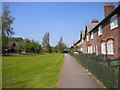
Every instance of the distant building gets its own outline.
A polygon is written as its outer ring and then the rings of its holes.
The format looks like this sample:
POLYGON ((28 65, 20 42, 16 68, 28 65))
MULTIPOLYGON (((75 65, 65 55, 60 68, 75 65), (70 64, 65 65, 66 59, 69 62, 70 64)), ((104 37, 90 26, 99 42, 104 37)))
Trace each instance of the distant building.
POLYGON ((6 47, 6 52, 11 53, 15 53, 15 48, 18 43, 19 42, 8 42, 7 46, 6 47))
POLYGON ((5 51, 9 53, 15 53, 16 51, 15 52, 15 48, 21 41, 22 43, 23 39, 19 37, 9 37, 8 39, 8 43, 7 43, 5 51))

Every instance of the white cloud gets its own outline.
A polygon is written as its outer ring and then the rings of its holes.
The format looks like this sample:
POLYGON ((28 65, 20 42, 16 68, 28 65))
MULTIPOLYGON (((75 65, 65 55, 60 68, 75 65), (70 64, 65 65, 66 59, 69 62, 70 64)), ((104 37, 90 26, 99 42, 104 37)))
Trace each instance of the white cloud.
POLYGON ((61 25, 62 25, 66 24, 63 22, 58 23, 61 25))

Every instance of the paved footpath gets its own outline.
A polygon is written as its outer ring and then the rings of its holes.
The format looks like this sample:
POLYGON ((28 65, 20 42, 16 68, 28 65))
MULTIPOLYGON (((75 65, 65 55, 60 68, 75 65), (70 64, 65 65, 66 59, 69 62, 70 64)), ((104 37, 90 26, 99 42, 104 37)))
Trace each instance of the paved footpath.
POLYGON ((95 80, 89 76, 85 70, 85 68, 83 68, 83 66, 77 63, 75 59, 71 56, 67 54, 65 54, 64 63, 62 69, 61 74, 59 78, 58 84, 58 88, 103 88, 95 81, 97 80, 95 80))

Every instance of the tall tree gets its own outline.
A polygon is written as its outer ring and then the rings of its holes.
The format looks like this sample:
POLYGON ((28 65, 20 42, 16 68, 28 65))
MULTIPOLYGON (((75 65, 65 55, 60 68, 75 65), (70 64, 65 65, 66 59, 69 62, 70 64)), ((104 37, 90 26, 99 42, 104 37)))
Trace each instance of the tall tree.
POLYGON ((7 4, 3 7, 2 20, 2 35, 5 36, 9 36, 14 34, 13 29, 11 26, 12 22, 13 24, 14 19, 10 14, 9 5, 7 4))
POLYGON ((59 44, 55 46, 56 51, 60 53, 64 52, 64 50, 68 48, 65 44, 64 42, 63 44, 62 38, 63 37, 61 37, 58 43, 59 44))
POLYGON ((45 51, 51 53, 51 48, 49 42, 50 40, 49 39, 50 37, 49 32, 46 32, 43 38, 43 40, 42 44, 45 51))
POLYGON ((10 14, 9 6, 7 3, 6 6, 5 4, 3 8, 2 19, 2 48, 3 52, 6 46, 8 41, 8 37, 14 34, 13 29, 11 25, 13 23, 14 19, 10 14))
POLYGON ((31 41, 29 39, 25 39, 23 42, 23 50, 26 52, 31 52, 31 41))
POLYGON ((62 42, 62 38, 61 36, 59 43, 60 45, 62 42))

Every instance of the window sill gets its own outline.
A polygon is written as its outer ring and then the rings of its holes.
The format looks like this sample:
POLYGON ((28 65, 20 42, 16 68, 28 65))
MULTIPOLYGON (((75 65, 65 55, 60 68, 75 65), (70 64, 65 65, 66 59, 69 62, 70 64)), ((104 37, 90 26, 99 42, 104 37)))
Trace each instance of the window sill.
POLYGON ((100 36, 98 37, 102 36, 102 34, 97 36, 100 36))
POLYGON ((110 30, 114 30, 119 27, 117 26, 113 28, 110 30))
POLYGON ((107 54, 110 55, 114 55, 114 53, 110 53, 112 54, 107 54))

